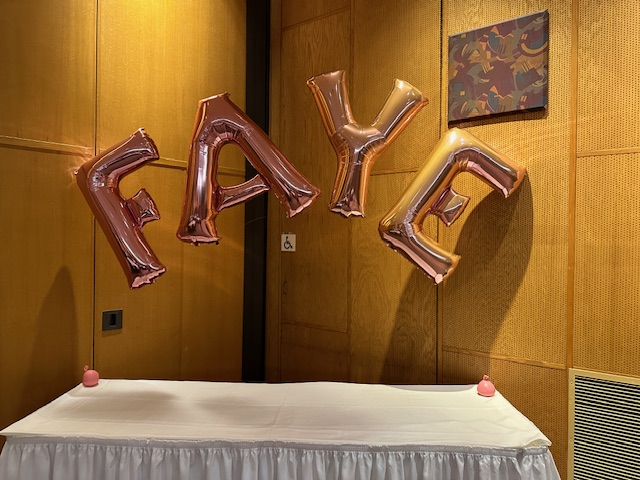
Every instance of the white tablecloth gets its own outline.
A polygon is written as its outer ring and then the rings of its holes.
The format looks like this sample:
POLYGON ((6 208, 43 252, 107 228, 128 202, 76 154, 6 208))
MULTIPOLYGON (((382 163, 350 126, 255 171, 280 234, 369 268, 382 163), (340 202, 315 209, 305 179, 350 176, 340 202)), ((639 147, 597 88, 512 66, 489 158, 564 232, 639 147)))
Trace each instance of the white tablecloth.
POLYGON ((493 398, 479 397, 474 386, 396 386, 335 383, 257 384, 160 381, 101 380, 97 388, 78 386, 56 400, 0 432, 8 440, 0 456, 0 479, 58 480, 87 479, 129 480, 156 479, 305 479, 385 479, 560 479, 548 447, 550 443, 540 430, 497 392, 493 398))

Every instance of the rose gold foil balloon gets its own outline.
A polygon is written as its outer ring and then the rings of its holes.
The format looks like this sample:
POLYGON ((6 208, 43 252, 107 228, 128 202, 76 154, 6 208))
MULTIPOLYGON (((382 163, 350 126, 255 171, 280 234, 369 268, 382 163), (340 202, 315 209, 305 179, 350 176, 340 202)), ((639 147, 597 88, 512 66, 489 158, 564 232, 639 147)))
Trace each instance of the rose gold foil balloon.
POLYGON ((401 253, 439 283, 454 270, 458 263, 460 257, 446 251, 432 239, 423 233, 422 227, 427 215, 437 215, 448 227, 458 218, 470 199, 455 192, 451 187, 454 177, 464 171, 470 172, 500 192, 506 197, 517 188, 527 171, 465 131, 455 128, 447 131, 436 145, 426 162, 395 205, 379 223, 379 233, 387 245, 401 253))
POLYGON ((315 201, 320 191, 306 180, 288 161, 263 131, 229 99, 229 94, 225 93, 199 101, 189 158, 185 199, 177 235, 180 240, 196 244, 218 242, 219 238, 215 226, 215 217, 224 209, 246 201, 267 190, 271 189, 285 209, 288 217, 294 216, 315 201), (217 177, 220 149, 229 142, 238 146, 258 173, 249 181, 230 187, 220 186, 217 177))
POLYGON ((124 199, 118 190, 121 178, 140 168, 149 162, 160 158, 153 140, 140 128, 133 135, 83 164, 76 173, 77 183, 107 238, 126 275, 130 288, 135 288, 152 283, 166 271, 147 243, 141 231, 142 226, 146 223, 160 218, 159 213, 152 199, 143 187, 131 199, 124 199))
POLYGON ((428 100, 415 87, 401 80, 395 80, 393 89, 372 125, 364 126, 357 123, 352 116, 347 90, 344 71, 336 71, 313 77, 307 81, 319 110, 327 133, 338 158, 338 168, 330 205, 331 210, 347 217, 351 215, 363 216, 370 172, 376 159, 397 137, 422 107, 428 104, 428 100))

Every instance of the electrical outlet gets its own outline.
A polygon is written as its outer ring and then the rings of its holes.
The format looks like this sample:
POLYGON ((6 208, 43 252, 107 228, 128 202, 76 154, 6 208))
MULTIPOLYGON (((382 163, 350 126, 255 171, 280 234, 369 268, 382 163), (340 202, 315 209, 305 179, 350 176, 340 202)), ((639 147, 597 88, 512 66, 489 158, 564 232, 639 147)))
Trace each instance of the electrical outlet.
POLYGON ((122 329, 123 310, 112 310, 108 311, 102 311, 102 330, 104 331, 122 329))

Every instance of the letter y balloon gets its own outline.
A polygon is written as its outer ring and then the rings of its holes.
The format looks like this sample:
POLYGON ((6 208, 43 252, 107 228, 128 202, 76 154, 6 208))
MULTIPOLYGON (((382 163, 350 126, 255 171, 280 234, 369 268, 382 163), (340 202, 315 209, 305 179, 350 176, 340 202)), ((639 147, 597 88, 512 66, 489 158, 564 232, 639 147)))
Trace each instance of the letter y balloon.
POLYGON ((393 88, 378 115, 371 125, 362 125, 356 122, 351 112, 346 83, 346 75, 344 71, 336 71, 313 77, 307 81, 321 116, 326 132, 338 158, 338 167, 333 191, 330 203, 330 210, 345 216, 364 216, 366 198, 370 173, 375 161, 389 146, 406 127, 421 108, 427 105, 428 101, 420 91, 407 82, 395 79, 393 88))

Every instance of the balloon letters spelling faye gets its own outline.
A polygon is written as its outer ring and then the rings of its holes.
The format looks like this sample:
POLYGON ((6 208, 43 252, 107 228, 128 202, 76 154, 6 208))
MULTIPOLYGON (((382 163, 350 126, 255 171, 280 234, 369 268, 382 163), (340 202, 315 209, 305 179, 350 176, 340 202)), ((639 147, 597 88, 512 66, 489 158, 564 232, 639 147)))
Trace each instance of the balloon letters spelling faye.
POLYGON ((396 80, 393 89, 372 125, 364 126, 357 123, 352 116, 346 85, 344 71, 337 71, 313 77, 307 81, 319 110, 327 133, 338 158, 338 168, 330 205, 331 210, 347 217, 351 215, 364 216, 364 209, 370 172, 376 159, 395 139, 428 101, 421 92, 407 82, 396 80))
POLYGON ((422 269, 439 284, 458 265, 459 257, 446 251, 432 239, 423 233, 422 226, 427 215, 437 215, 448 227, 456 220, 467 205, 469 198, 456 193, 450 185, 457 174, 467 170, 500 192, 506 197, 518 187, 527 171, 465 131, 454 128, 446 132, 437 144, 424 165, 396 204, 382 220, 379 225, 379 233, 385 243, 403 255, 422 269))
POLYGON ((160 218, 159 213, 152 199, 143 187, 131 199, 124 199, 119 190, 120 179, 159 157, 154 141, 140 128, 133 135, 83 164, 76 173, 77 183, 106 236, 126 275, 130 288, 135 288, 152 283, 166 270, 155 255, 146 241, 141 231, 142 226, 146 223, 160 218))
POLYGON ((185 199, 177 235, 180 240, 196 244, 217 242, 219 238, 215 226, 215 218, 221 210, 246 201, 267 190, 271 189, 285 209, 288 217, 294 216, 315 201, 320 191, 306 180, 287 160, 263 131, 229 99, 229 93, 200 100, 190 150, 185 199), (220 150, 227 143, 234 143, 240 148, 258 173, 249 181, 230 187, 223 187, 218 183, 217 174, 220 150))

